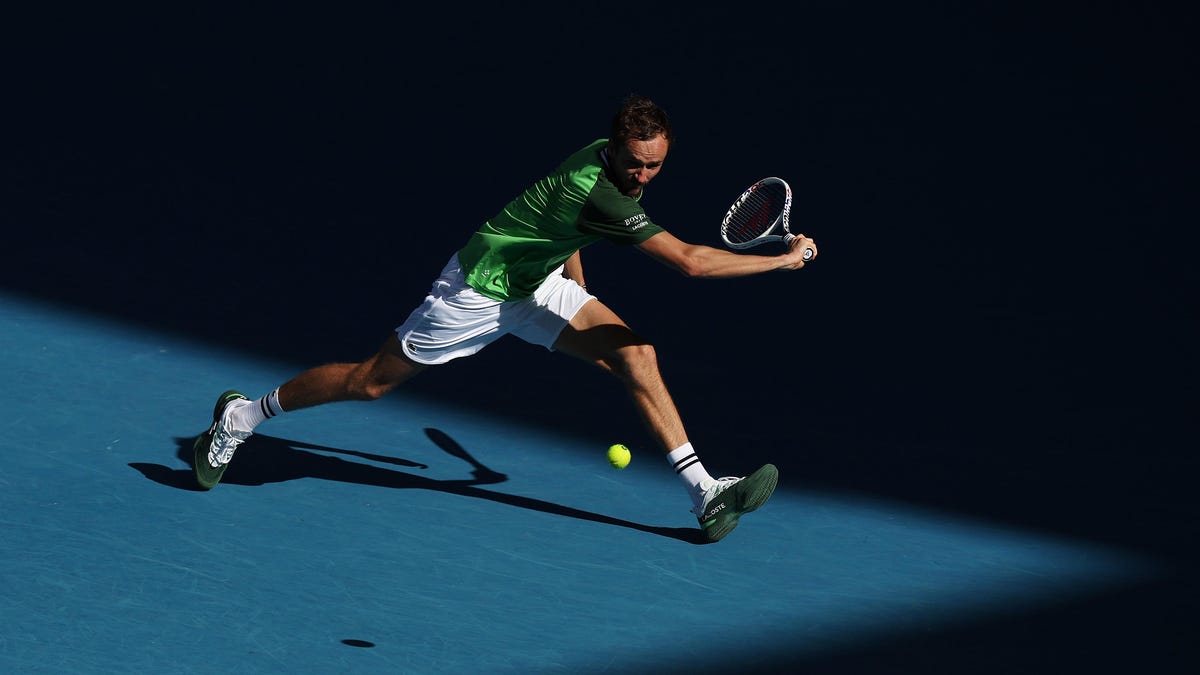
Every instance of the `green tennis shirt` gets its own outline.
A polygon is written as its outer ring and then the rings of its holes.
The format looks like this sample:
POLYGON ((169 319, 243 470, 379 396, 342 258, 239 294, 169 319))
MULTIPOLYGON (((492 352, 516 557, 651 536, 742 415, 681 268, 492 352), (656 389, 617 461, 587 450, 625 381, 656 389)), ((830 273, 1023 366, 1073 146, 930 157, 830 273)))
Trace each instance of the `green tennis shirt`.
POLYGON ((467 284, 485 296, 502 301, 516 300, 531 296, 551 272, 581 248, 603 239, 622 245, 638 244, 663 230, 649 220, 636 199, 622 194, 608 177, 602 153, 608 139, 599 139, 570 156, 550 174, 532 185, 474 233, 458 254, 467 284))

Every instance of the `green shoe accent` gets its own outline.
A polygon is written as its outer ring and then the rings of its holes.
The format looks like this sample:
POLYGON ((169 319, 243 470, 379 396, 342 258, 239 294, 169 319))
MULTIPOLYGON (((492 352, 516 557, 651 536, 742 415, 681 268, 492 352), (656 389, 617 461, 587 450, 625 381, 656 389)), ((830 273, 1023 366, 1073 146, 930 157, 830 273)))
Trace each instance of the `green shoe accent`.
POLYGON ((213 468, 208 460, 208 455, 214 435, 225 407, 233 400, 248 398, 240 392, 235 390, 228 390, 219 397, 214 408, 213 422, 209 429, 196 438, 193 445, 193 465, 195 478, 199 486, 205 490, 210 490, 219 483, 228 465, 226 464, 213 468))
POLYGON ((761 507, 770 497, 778 483, 778 470, 773 464, 766 464, 758 470, 727 488, 706 505, 704 514, 698 518, 701 527, 707 540, 711 542, 719 541, 730 533, 737 525, 740 517, 761 507))

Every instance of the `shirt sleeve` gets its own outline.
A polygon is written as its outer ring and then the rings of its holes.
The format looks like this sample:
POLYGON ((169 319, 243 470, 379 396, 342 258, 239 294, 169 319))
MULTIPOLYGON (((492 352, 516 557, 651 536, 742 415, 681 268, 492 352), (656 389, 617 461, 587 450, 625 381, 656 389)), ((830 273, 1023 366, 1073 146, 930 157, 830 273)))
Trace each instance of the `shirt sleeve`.
POLYGON ((638 202, 634 199, 623 194, 602 174, 590 191, 578 218, 576 226, 579 231, 596 235, 620 245, 636 245, 663 231, 661 227, 651 222, 638 202))

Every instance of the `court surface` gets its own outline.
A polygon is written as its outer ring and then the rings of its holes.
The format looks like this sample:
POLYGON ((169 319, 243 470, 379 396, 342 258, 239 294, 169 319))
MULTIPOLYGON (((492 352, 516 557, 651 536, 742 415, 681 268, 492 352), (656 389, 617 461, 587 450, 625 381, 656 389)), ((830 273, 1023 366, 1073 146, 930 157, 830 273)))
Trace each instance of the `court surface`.
POLYGON ((4 536, 0 546, 1 671, 12 672, 671 672, 734 664, 743 671, 770 667, 784 656, 796 663, 874 643, 1069 602, 1141 583, 1158 572, 1155 561, 1124 550, 892 503, 791 487, 785 474, 774 498, 721 543, 699 546, 684 493, 662 458, 637 449, 630 468, 617 472, 605 463, 606 438, 545 433, 539 426, 398 395, 373 404, 338 404, 274 419, 240 450, 223 483, 209 493, 193 489, 187 457, 192 437, 204 429, 216 394, 234 383, 252 393, 268 391, 295 368, 7 295, 0 299, 0 331, 8 342, 0 368, 9 374, 0 491, 4 536))

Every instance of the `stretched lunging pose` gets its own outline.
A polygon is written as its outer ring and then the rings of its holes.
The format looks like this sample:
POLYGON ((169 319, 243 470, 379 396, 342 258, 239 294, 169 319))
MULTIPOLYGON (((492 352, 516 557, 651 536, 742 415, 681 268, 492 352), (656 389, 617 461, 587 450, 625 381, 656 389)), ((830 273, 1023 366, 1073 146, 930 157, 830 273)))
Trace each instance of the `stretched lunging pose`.
POLYGON ((506 334, 594 363, 623 382, 643 420, 685 486, 707 540, 718 541, 735 528, 741 515, 761 507, 775 489, 779 473, 770 463, 745 477, 713 478, 703 466, 686 433, 680 416, 659 371, 654 347, 631 330, 615 312, 587 291, 579 250, 602 239, 634 247, 688 277, 724 278, 803 268, 805 248, 817 249, 813 240, 800 234, 780 255, 752 255, 683 242, 650 220, 639 203, 644 187, 661 171, 674 137, 666 112, 645 97, 629 96, 615 114, 609 138, 594 141, 567 158, 554 172, 533 184, 469 237, 464 246, 451 256, 426 297, 373 356, 360 363, 327 364, 307 370, 255 401, 233 390, 222 393, 215 406, 212 426, 194 442, 194 469, 198 483, 208 490, 217 484, 239 445, 264 421, 281 414, 336 401, 377 399, 430 367, 473 354, 506 334))

